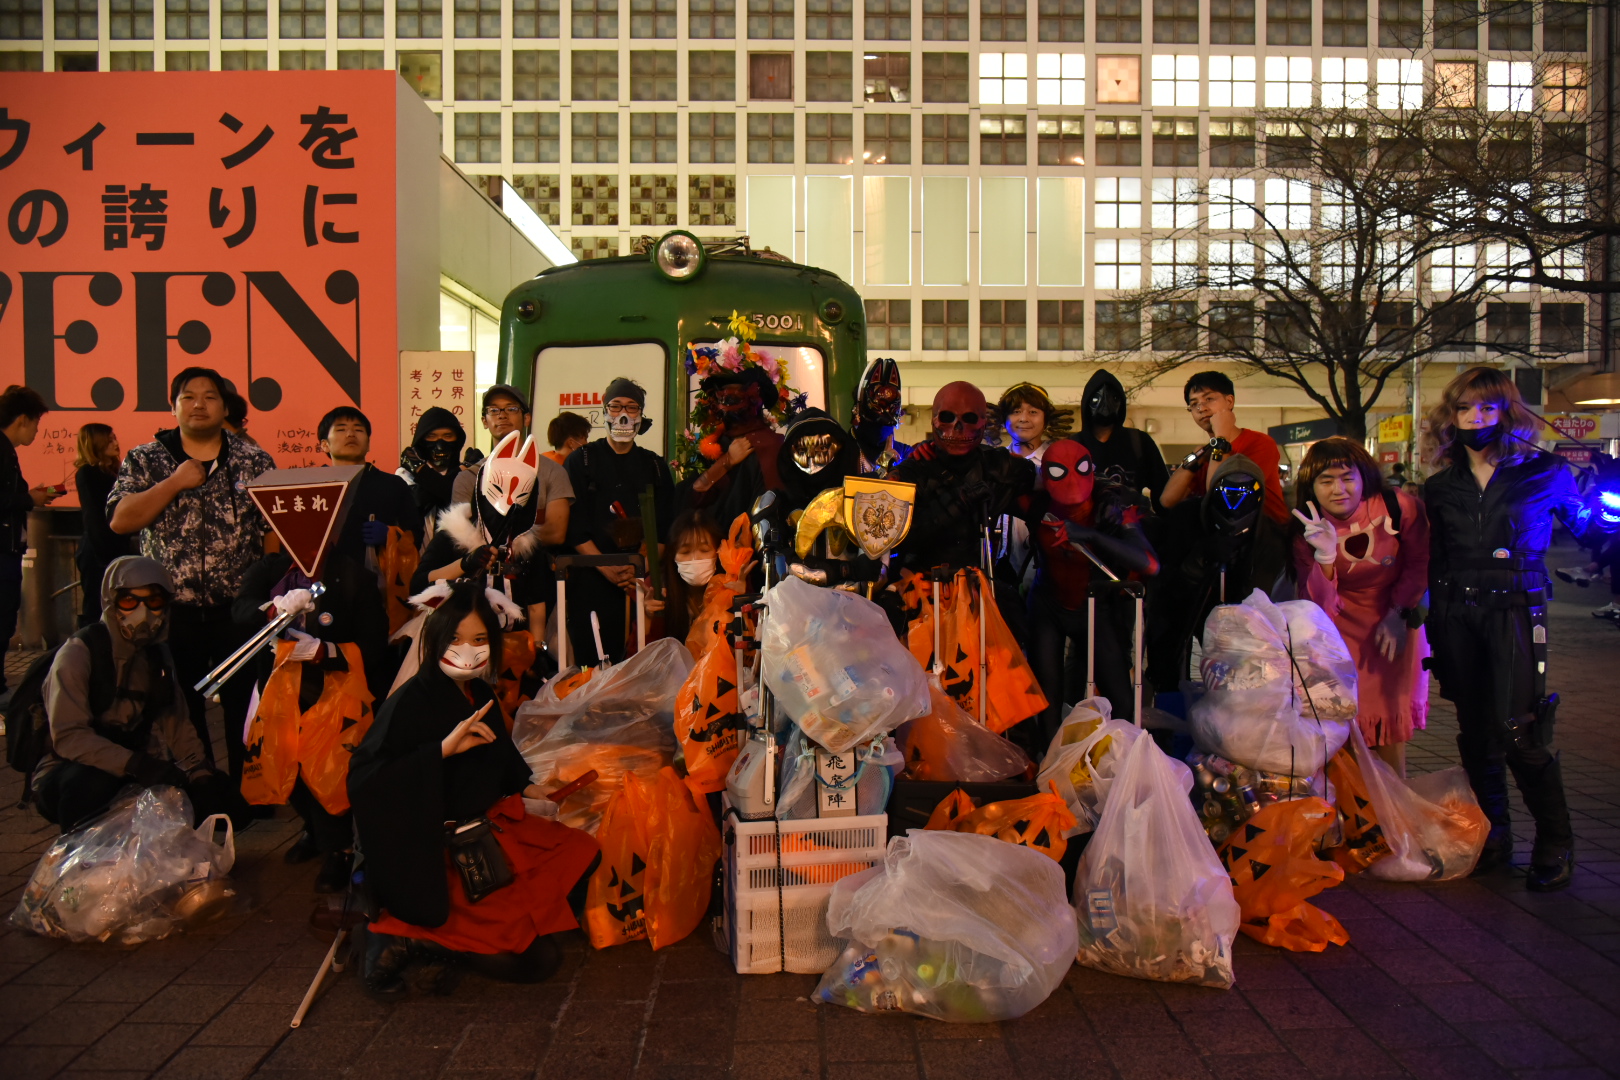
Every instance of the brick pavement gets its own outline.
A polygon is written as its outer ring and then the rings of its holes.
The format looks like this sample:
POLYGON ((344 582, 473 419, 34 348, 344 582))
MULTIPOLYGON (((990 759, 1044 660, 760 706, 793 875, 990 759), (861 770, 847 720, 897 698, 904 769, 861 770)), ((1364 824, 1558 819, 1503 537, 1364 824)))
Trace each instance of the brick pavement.
MULTIPOLYGON (((1607 599, 1602 590, 1562 589, 1552 613, 1552 685, 1563 692, 1560 739, 1581 857, 1576 884, 1565 894, 1531 896, 1510 876, 1427 887, 1354 880, 1317 899, 1351 931, 1351 945, 1321 954, 1288 954, 1238 938, 1235 990, 1221 991, 1147 983, 1074 968, 1062 988, 1030 1016, 998 1025, 950 1025, 900 1016, 873 1017, 808 1003, 815 976, 735 976, 721 955, 698 936, 654 955, 642 944, 595 954, 574 934, 562 973, 542 987, 509 987, 469 976, 447 998, 421 993, 390 1007, 369 1001, 351 972, 332 979, 301 1030, 285 1026, 325 948, 306 928, 315 864, 287 868, 279 856, 298 831, 290 818, 262 823, 239 836, 238 882, 260 903, 256 911, 188 935, 130 950, 60 944, 13 931, 0 934, 0 1077, 322 1080, 327 1077, 456 1078, 738 1077, 891 1080, 966 1078, 1357 1078, 1596 1077, 1620 1073, 1620 752, 1611 736, 1620 633, 1586 614, 1607 599)), ((19 784, 7 771, 0 787, 0 910, 9 911, 54 829, 15 807, 19 784)), ((1455 761, 1448 709, 1442 704, 1410 753, 1415 772, 1455 761)), ((1529 831, 1519 830, 1519 859, 1527 858, 1529 831)))

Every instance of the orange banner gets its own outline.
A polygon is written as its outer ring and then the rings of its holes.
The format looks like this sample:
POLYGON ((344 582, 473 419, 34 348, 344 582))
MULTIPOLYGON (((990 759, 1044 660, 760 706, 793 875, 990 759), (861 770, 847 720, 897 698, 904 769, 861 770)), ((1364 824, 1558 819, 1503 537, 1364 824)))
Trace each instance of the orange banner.
POLYGON ((41 393, 51 410, 35 443, 19 452, 29 483, 71 481, 77 431, 89 420, 112 424, 126 450, 174 423, 167 399, 171 376, 190 364, 217 368, 250 402, 248 433, 284 467, 327 463, 316 447, 318 418, 338 404, 357 404, 372 419, 372 460, 389 467, 398 451, 396 96, 404 88, 392 71, 0 74, 0 385, 23 382, 41 393))

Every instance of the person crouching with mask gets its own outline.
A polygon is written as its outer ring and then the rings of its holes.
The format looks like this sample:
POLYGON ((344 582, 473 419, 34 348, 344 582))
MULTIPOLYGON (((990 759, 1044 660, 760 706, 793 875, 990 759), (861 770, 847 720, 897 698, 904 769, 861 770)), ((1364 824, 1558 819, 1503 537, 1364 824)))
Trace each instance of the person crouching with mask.
POLYGON ((501 655, 501 629, 480 582, 458 582, 422 626, 418 673, 389 697, 351 761, 348 785, 371 901, 380 912, 368 925, 363 978, 367 992, 386 1001, 406 994, 403 971, 414 962, 458 965, 498 980, 532 983, 547 979, 561 964, 562 952, 552 935, 578 927, 569 894, 583 903, 583 883, 601 852, 591 835, 526 812, 523 799, 545 799, 521 753, 496 718, 491 657, 501 655))
POLYGON ((190 718, 167 641, 169 607, 174 594, 174 581, 162 564, 143 556, 123 556, 109 566, 101 583, 102 620, 77 632, 59 650, 45 681, 44 700, 50 728, 50 746, 32 774, 32 789, 42 815, 66 831, 103 811, 123 788, 168 785, 182 789, 190 798, 195 824, 213 813, 228 813, 238 828, 248 825, 248 808, 226 775, 211 769, 190 718))

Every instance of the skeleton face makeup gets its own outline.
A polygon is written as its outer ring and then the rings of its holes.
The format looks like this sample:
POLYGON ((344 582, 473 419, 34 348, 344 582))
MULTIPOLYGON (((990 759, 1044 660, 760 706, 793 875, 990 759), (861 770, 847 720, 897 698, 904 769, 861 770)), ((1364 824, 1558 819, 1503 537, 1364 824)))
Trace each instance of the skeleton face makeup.
POLYGON ((980 444, 987 423, 988 407, 983 393, 973 384, 963 381, 948 383, 937 393, 933 403, 932 419, 936 438, 947 453, 957 456, 967 454, 980 444))
POLYGON ((1092 459, 1084 446, 1075 439, 1066 438, 1056 441, 1047 448, 1040 466, 1045 487, 1055 507, 1074 508, 1083 506, 1091 500, 1094 491, 1095 477, 1092 459))

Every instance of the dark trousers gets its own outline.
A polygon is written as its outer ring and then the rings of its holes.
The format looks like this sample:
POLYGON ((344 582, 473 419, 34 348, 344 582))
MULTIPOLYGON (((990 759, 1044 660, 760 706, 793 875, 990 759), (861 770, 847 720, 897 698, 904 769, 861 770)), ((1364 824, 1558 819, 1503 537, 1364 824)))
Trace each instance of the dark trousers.
POLYGON ((288 802, 301 817, 318 850, 323 853, 346 852, 353 848, 353 827, 352 814, 348 812, 335 816, 326 810, 300 777, 296 782, 288 802))
POLYGON ((4 690, 6 684, 3 668, 3 656, 9 649, 11 638, 16 633, 18 618, 22 604, 22 553, 0 553, 0 691, 4 690))
MULTIPOLYGON (((41 779, 36 790, 38 809, 47 820, 57 824, 66 832, 103 812, 122 789, 136 782, 130 777, 118 776, 81 763, 69 761, 60 764, 41 779)), ((219 773, 190 781, 183 788, 192 805, 194 827, 211 814, 226 813, 241 828, 247 823, 247 806, 234 786, 219 773)))
MULTIPOLYGON (((171 608, 169 641, 192 721, 212 764, 216 761, 206 722, 206 701, 193 686, 241 645, 252 634, 233 622, 229 606, 208 607, 174 604, 171 608)), ((249 664, 222 688, 220 696, 224 717, 224 736, 230 778, 240 785, 244 753, 243 732, 248 704, 251 697, 254 666, 249 664)))
POLYGON ((83 628, 101 620, 102 612, 101 585, 109 563, 97 557, 81 554, 75 558, 80 574, 80 582, 83 599, 82 609, 78 621, 78 627, 83 628))
POLYGON ((1427 624, 1433 655, 1432 666, 1441 682, 1441 695, 1455 704, 1459 726, 1458 743, 1462 764, 1492 828, 1493 842, 1510 841, 1507 774, 1510 770, 1537 827, 1533 862, 1547 864, 1572 847, 1573 835, 1557 756, 1551 749, 1551 731, 1540 733, 1542 745, 1526 749, 1509 736, 1509 721, 1533 716, 1540 692, 1536 684, 1530 608, 1522 606, 1473 606, 1438 597, 1427 624))
MULTIPOLYGON (((1029 660, 1050 706, 1039 717, 1039 749, 1043 754, 1062 721, 1065 704, 1072 704, 1086 697, 1087 609, 1069 610, 1058 604, 1051 589, 1038 586, 1031 593, 1029 660)), ((1099 694, 1109 699, 1114 715, 1126 720, 1133 696, 1128 646, 1134 607, 1127 598, 1112 596, 1098 597, 1095 672, 1099 694), (1124 620, 1120 620, 1121 599, 1124 603, 1124 620)))
POLYGON ((627 594, 594 568, 582 567, 569 571, 566 580, 567 625, 570 641, 570 658, 573 663, 582 666, 594 666, 600 663, 591 628, 590 614, 594 611, 598 617, 603 648, 611 661, 618 662, 624 659, 627 629, 626 610, 627 594))

